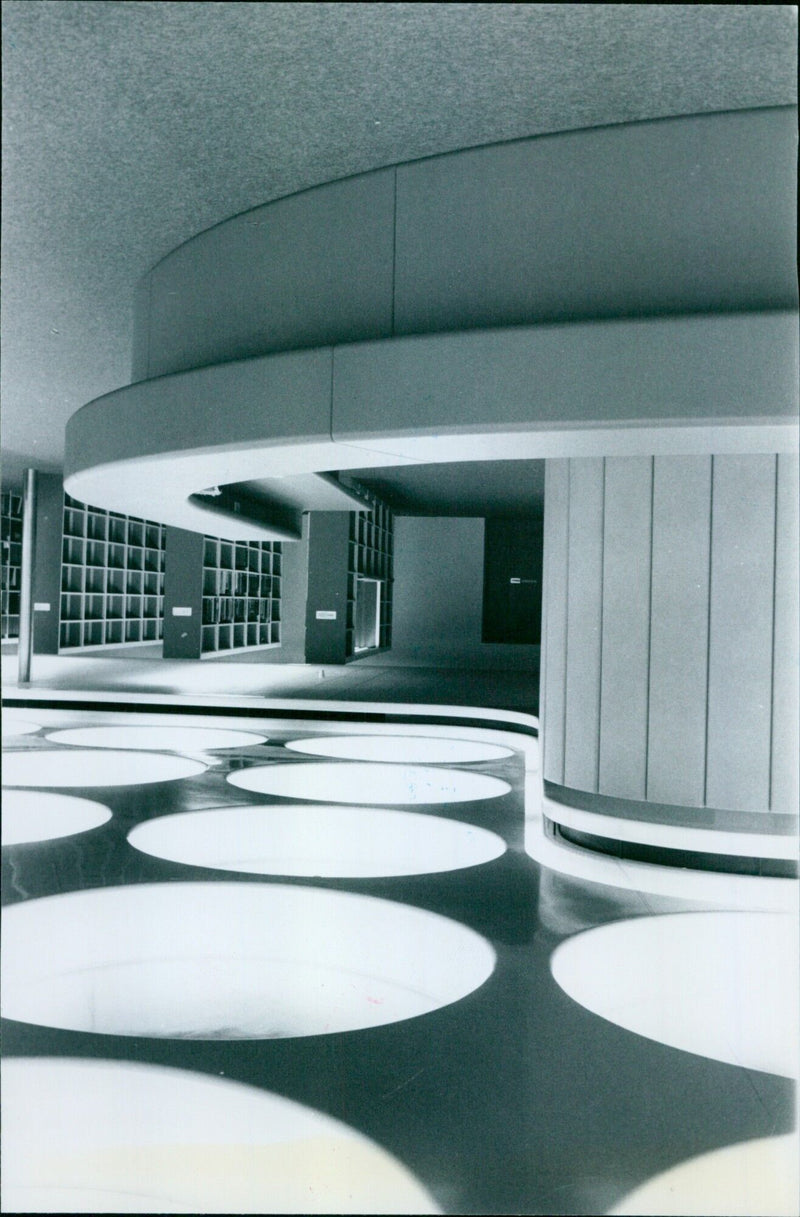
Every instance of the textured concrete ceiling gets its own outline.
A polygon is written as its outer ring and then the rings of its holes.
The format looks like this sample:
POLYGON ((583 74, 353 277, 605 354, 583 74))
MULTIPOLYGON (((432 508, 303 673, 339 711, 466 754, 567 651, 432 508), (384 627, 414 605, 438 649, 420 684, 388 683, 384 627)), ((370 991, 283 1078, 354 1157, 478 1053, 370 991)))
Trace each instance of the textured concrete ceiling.
POLYGON ((462 147, 561 130, 680 114, 790 104, 796 96, 796 6, 784 5, 169 3, 50 0, 6 0, 3 6, 4 169, 3 178, 3 477, 11 483, 25 464, 60 468, 65 420, 83 403, 129 381, 133 291, 139 277, 178 242, 239 211, 326 180, 462 147))

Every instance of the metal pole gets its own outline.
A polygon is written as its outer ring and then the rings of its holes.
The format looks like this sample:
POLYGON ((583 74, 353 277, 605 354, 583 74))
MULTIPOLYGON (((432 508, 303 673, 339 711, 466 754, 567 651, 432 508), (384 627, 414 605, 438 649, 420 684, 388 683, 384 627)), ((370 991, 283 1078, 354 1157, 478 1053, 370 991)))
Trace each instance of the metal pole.
POLYGON ((33 645, 33 627, 34 613, 33 590, 36 500, 36 470, 28 469, 24 473, 23 496, 20 598, 20 611, 18 657, 18 685, 26 685, 30 683, 31 664, 33 645))

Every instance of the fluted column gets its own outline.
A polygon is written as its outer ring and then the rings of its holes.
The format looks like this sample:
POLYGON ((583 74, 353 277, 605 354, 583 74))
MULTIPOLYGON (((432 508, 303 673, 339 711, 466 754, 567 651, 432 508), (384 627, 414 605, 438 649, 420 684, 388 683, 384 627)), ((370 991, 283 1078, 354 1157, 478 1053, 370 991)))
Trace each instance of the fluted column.
POLYGON ((569 790, 663 805, 796 815, 798 795, 798 461, 795 455, 754 455, 618 457, 555 460, 548 463, 545 512, 545 624, 542 705, 545 781, 569 790))

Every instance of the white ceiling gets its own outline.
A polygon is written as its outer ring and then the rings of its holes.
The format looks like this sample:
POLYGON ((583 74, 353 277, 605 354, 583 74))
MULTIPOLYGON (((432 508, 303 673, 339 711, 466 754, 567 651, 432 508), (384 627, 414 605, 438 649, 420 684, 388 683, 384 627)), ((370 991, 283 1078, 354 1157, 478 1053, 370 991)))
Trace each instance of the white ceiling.
POLYGON ((327 180, 462 147, 567 129, 688 113, 791 104, 796 98, 796 5, 202 3, 6 0, 3 6, 3 89, 4 93, 2 362, 4 483, 12 483, 25 465, 60 468, 65 421, 82 404, 129 381, 133 294, 138 279, 164 254, 198 231, 247 208, 327 180))

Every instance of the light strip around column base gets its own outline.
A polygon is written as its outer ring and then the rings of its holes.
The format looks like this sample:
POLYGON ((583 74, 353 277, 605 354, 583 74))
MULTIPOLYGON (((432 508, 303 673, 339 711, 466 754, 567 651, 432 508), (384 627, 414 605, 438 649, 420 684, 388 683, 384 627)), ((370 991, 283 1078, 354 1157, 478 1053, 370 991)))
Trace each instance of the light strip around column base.
POLYGON ((530 775, 526 784, 526 804, 525 849, 528 856, 555 873, 625 891, 676 899, 685 904, 695 902, 720 908, 797 913, 800 899, 800 884, 793 879, 697 871, 623 859, 594 852, 546 835, 542 813, 542 790, 537 775, 530 775))
POLYGON ((544 827, 547 834, 594 852, 630 860, 677 868, 719 873, 796 879, 798 874, 797 861, 743 855, 738 853, 729 855, 642 844, 583 832, 566 827, 545 818, 544 827))
POLYGON ((561 827, 610 841, 635 844, 654 849, 757 859, 770 859, 796 863, 798 854, 798 837, 752 832, 738 832, 726 829, 698 828, 635 820, 590 812, 554 801, 545 795, 543 799, 543 813, 549 822, 561 827))

